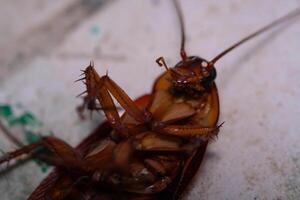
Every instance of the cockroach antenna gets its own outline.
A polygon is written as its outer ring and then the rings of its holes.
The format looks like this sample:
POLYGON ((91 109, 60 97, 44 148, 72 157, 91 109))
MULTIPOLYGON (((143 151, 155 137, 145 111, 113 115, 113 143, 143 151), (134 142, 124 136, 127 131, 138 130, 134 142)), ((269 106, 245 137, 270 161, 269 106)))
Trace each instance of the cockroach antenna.
POLYGON ((210 67, 211 68, 218 60, 228 53, 244 43, 265 32, 273 28, 278 25, 282 24, 282 23, 292 19, 300 15, 300 7, 298 7, 298 8, 288 14, 283 16, 258 30, 244 38, 239 41, 223 51, 216 56, 210 61, 209 60, 208 67, 210 67))
MULTIPOLYGON (((183 62, 185 62, 187 58, 187 55, 185 49, 185 33, 184 24, 183 15, 181 9, 177 0, 173 0, 174 5, 176 10, 176 12, 178 16, 180 25, 181 37, 181 41, 180 54, 183 62)), ((169 70, 168 66, 167 66, 165 61, 163 57, 160 57, 156 59, 156 63, 160 66, 164 66, 167 72, 169 70)))
POLYGON ((173 0, 174 5, 176 10, 176 12, 178 16, 180 25, 181 37, 181 41, 180 54, 182 58, 183 62, 184 61, 187 59, 187 55, 185 49, 185 34, 184 23, 182 11, 177 0, 173 0))

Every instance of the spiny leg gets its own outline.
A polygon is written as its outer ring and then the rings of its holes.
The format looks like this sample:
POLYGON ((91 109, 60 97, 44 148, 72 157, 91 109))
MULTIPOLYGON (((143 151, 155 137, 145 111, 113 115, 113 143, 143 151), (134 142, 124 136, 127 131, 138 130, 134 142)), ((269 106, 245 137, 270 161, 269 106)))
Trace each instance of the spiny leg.
POLYGON ((47 162, 47 163, 52 165, 59 166, 67 168, 74 168, 81 169, 85 168, 80 157, 71 146, 61 140, 54 137, 43 137, 42 139, 36 142, 23 147, 15 151, 8 153, 0 158, 0 164, 7 162, 11 160, 24 154, 26 154, 37 153, 38 155, 37 157, 43 161, 47 162), (52 153, 51 155, 40 153, 39 155, 37 152, 43 147, 52 153))
POLYGON ((215 127, 204 127, 197 125, 170 125, 163 127, 157 129, 157 131, 163 134, 178 136, 183 137, 201 137, 205 139, 209 139, 213 138, 217 136, 220 128, 224 123, 224 122, 219 125, 215 127))
POLYGON ((190 142, 185 142, 180 138, 173 136, 159 133, 158 131, 154 132, 152 132, 148 131, 141 134, 139 134, 135 136, 133 141, 133 145, 137 153, 141 153, 141 155, 160 155, 177 154, 175 155, 181 154, 185 154, 189 152, 194 149, 197 145, 196 143, 190 142))
POLYGON ((108 121, 114 129, 118 131, 122 136, 126 136, 128 135, 128 131, 125 126, 121 123, 121 120, 116 107, 114 103, 112 98, 109 93, 105 88, 104 83, 98 74, 94 69, 92 65, 90 65, 84 70, 86 82, 87 92, 87 96, 84 98, 89 99, 95 101, 97 98, 101 106, 101 108, 104 112, 108 121))
POLYGON ((0 130, 2 130, 3 134, 13 143, 17 146, 20 147, 24 146, 24 144, 9 131, 1 121, 0 119, 0 130))
MULTIPOLYGON (((48 147, 47 148, 51 150, 58 148, 58 146, 64 146, 64 148, 69 148, 70 150, 73 148, 64 143, 64 142, 52 137, 46 138, 46 136, 43 140, 45 141, 38 141, 29 145, 25 145, 20 141, 16 138, 13 135, 8 129, 6 129, 4 125, 0 122, 0 128, 11 141, 16 144, 19 148, 19 149, 13 152, 6 154, 4 152, 4 156, 0 158, 0 165, 3 161, 4 163, 6 160, 8 165, 8 161, 23 154, 28 154, 30 153, 33 158, 37 159, 49 164, 57 166, 64 166, 66 161, 62 159, 64 156, 57 157, 43 153, 40 153, 39 150, 40 147, 45 146, 42 142, 46 142, 48 147), (52 149, 50 146, 51 144, 53 147, 52 149), (55 143, 54 145, 50 143, 55 143)), ((60 151, 55 151, 58 152, 60 151)))
POLYGON ((109 92, 118 102, 125 110, 125 111, 137 121, 143 123, 147 120, 147 116, 145 112, 141 111, 131 98, 111 79, 110 78, 107 74, 101 77, 101 79, 98 74, 94 69, 95 68, 88 68, 87 71, 91 71, 90 70, 100 78, 97 84, 96 87, 97 89, 101 90, 101 88, 102 88, 109 92))
MULTIPOLYGON (((87 95, 83 97, 83 103, 80 105, 76 107, 77 112, 79 116, 81 119, 85 119, 85 117, 83 114, 84 110, 88 110, 91 112, 91 116, 94 110, 99 111, 99 110, 103 110, 100 106, 96 104, 96 97, 90 94, 92 91, 92 89, 89 84, 88 86, 86 81, 86 75, 85 70, 81 70, 83 73, 79 76, 85 76, 83 77, 78 79, 74 82, 82 81, 87 87, 87 90, 77 95, 77 97, 79 97, 84 94, 87 93, 87 95)), ((93 62, 91 61, 88 67, 92 67, 93 66, 93 62)))
POLYGON ((86 109, 90 111, 92 116, 92 112, 95 110, 97 111, 101 110, 101 107, 97 107, 95 100, 96 99, 88 99, 87 96, 83 98, 83 103, 75 108, 77 109, 76 110, 80 118, 84 120, 85 118, 85 117, 83 113, 85 109, 86 111, 86 109))
POLYGON ((130 97, 117 85, 114 81, 109 78, 110 77, 106 75, 102 77, 102 79, 107 89, 116 99, 120 104, 126 111, 126 112, 139 122, 144 123, 148 120, 147 117, 148 117, 146 113, 140 110, 138 107, 130 97))
POLYGON ((112 126, 124 135, 128 135, 128 131, 125 125, 123 125, 121 121, 114 102, 111 95, 116 99, 129 115, 133 117, 137 122, 144 123, 149 121, 149 117, 146 112, 141 111, 124 91, 112 80, 107 75, 100 77, 98 73, 95 71, 94 67, 90 65, 86 68, 85 73, 86 82, 87 90, 87 95, 89 99, 97 98, 99 101, 108 120, 112 126))

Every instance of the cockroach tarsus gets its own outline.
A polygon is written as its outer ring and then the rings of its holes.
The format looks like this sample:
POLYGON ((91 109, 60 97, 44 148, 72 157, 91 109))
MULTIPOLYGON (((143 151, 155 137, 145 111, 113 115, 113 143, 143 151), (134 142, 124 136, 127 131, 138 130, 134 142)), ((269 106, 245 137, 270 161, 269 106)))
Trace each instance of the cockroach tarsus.
POLYGON ((155 82, 151 93, 143 96, 134 101, 107 74, 102 76, 97 73, 92 62, 83 72, 84 77, 78 80, 83 80, 87 88, 84 102, 79 111, 86 108, 92 110, 102 110, 108 120, 102 124, 76 148, 71 147, 66 142, 54 137, 43 137, 40 141, 27 145, 0 158, 0 165, 23 154, 29 154, 51 165, 56 166, 55 170, 41 183, 28 199, 32 200, 49 199, 114 199, 118 198, 127 199, 178 199, 192 179, 200 165, 208 143, 211 139, 216 137, 222 124, 217 125, 219 116, 219 99, 216 85, 214 81, 217 74, 214 66, 219 59, 240 45, 260 34, 300 14, 299 8, 285 16, 280 18, 229 47, 209 61, 197 56, 188 56, 185 50, 185 36, 183 16, 177 1, 173 1, 179 18, 181 31, 181 45, 180 50, 181 60, 173 68, 168 67, 163 57, 159 57, 156 62, 167 70, 155 82), (113 98, 118 102, 125 111, 124 115, 120 116, 113 98), (48 151, 41 154, 35 152, 41 146, 48 151), (100 108, 96 103, 100 103, 100 108))

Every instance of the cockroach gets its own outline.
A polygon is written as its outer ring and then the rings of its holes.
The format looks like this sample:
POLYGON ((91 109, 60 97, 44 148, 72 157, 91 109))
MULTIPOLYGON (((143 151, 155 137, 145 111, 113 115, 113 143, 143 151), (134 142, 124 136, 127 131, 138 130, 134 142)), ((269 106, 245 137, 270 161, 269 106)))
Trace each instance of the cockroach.
POLYGON ((23 154, 28 154, 56 167, 52 173, 44 180, 30 196, 28 200, 52 199, 56 200, 69 199, 83 199, 87 200, 106 199, 179 199, 195 174, 200 165, 208 143, 212 139, 216 138, 223 123, 218 124, 219 113, 220 109, 217 87, 214 81, 217 75, 215 65, 223 56, 247 41, 284 22, 300 14, 299 8, 251 34, 231 46, 210 60, 207 60, 197 56, 189 56, 185 50, 185 36, 183 16, 177 1, 173 1, 180 22, 181 34, 180 61, 172 68, 168 67, 163 57, 159 57, 156 61, 159 66, 163 66, 166 71, 156 79, 151 93, 143 96, 134 101, 107 74, 102 76, 97 73, 92 62, 83 71, 83 80, 87 89, 83 105, 80 110, 86 107, 91 110, 103 110, 107 120, 75 148, 55 137, 44 137, 39 141, 23 147, 15 151, 6 154, 0 158, 0 164, 7 162, 23 154), (126 112, 120 116, 115 104, 115 99, 126 112))

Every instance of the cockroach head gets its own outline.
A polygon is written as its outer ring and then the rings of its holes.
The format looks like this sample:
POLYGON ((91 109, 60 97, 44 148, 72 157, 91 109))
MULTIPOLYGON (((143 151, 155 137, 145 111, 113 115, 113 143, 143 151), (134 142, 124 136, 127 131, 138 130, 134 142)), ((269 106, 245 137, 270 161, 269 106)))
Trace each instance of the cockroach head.
POLYGON ((206 60, 196 56, 191 56, 180 62, 176 64, 174 68, 170 69, 170 74, 171 72, 173 86, 176 91, 183 92, 190 94, 194 94, 197 96, 201 95, 203 92, 207 91, 215 79, 216 77, 216 71, 214 66, 209 64, 206 60))

